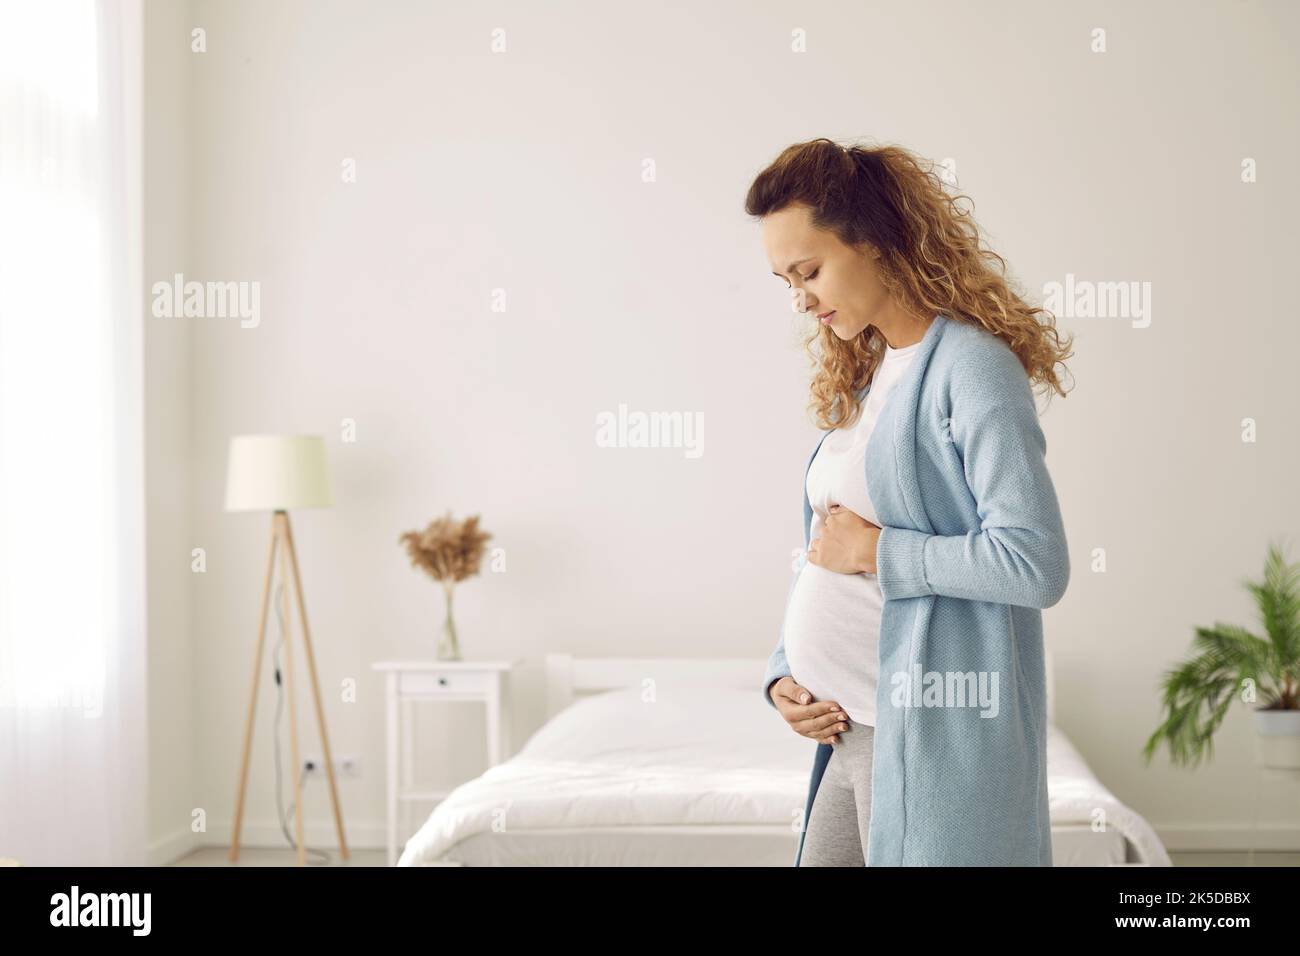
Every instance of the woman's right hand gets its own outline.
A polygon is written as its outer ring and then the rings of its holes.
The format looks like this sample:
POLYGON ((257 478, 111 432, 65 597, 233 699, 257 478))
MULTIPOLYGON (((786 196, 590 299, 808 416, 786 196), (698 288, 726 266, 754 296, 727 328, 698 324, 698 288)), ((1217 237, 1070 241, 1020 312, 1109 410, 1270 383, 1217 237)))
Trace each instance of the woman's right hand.
POLYGON ((795 682, 791 676, 785 676, 774 682, 769 691, 770 697, 781 715, 796 733, 822 743, 833 743, 839 740, 838 731, 848 731, 847 716, 834 701, 815 701, 810 691, 795 682))

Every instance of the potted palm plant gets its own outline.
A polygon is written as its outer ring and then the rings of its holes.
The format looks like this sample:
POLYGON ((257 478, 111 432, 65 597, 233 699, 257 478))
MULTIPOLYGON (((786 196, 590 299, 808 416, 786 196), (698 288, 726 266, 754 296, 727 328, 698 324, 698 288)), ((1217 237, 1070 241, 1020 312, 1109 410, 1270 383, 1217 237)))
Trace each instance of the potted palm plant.
POLYGON ((1216 622, 1213 628, 1196 627, 1193 644, 1196 654, 1163 677, 1165 719, 1146 743, 1143 753, 1148 763, 1161 741, 1167 743, 1173 763, 1196 766, 1203 756, 1213 757, 1212 739, 1238 692, 1245 703, 1258 704, 1253 711, 1256 729, 1256 759, 1265 767, 1300 771, 1300 565, 1289 565, 1276 545, 1269 546, 1263 582, 1243 581, 1255 598, 1265 636, 1259 636, 1243 627, 1216 622))

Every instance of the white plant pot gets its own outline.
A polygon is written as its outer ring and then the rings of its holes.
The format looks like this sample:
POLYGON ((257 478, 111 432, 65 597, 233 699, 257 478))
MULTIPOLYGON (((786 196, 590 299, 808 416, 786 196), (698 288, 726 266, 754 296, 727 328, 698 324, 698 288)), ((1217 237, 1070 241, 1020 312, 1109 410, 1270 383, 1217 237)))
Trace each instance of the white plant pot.
POLYGON ((1264 767, 1288 770, 1300 770, 1300 710, 1270 710, 1258 709, 1254 711, 1256 727, 1256 760, 1264 767))

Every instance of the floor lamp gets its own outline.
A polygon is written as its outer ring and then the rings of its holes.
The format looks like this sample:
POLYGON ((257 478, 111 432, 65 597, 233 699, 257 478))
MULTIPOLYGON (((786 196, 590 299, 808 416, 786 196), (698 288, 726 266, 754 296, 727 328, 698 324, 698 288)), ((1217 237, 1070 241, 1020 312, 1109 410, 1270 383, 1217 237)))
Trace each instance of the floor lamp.
POLYGON ((288 591, 292 583, 302 627, 303 643, 313 694, 335 822, 342 858, 349 859, 309 630, 297 558, 288 513, 290 508, 329 507, 332 499, 323 438, 312 436, 249 435, 232 437, 228 465, 226 511, 270 511, 272 520, 270 547, 261 602, 250 702, 245 729, 230 855, 231 863, 238 859, 242 817, 272 578, 279 553, 282 609, 285 626, 285 678, 288 704, 298 865, 305 865, 305 847, 302 816, 301 773, 297 730, 291 620, 288 591))

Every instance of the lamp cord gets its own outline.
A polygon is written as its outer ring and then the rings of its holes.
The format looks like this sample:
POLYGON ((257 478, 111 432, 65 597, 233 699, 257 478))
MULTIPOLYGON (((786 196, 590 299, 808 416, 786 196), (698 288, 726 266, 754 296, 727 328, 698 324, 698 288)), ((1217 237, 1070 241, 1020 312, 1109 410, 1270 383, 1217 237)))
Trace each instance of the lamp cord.
MULTIPOLYGON (((274 602, 279 629, 279 638, 273 652, 274 671, 277 688, 277 703, 275 721, 275 748, 276 802, 280 825, 283 835, 293 850, 297 851, 297 845, 290 833, 287 823, 288 815, 293 812, 295 805, 291 802, 287 812, 282 809, 282 792, 280 738, 280 722, 284 699, 284 692, 279 661, 280 650, 284 643, 287 627, 283 612, 283 582, 277 582, 274 602)), ((304 845, 304 850, 307 855, 315 858, 310 861, 312 865, 327 865, 331 863, 331 855, 327 852, 304 845)))

